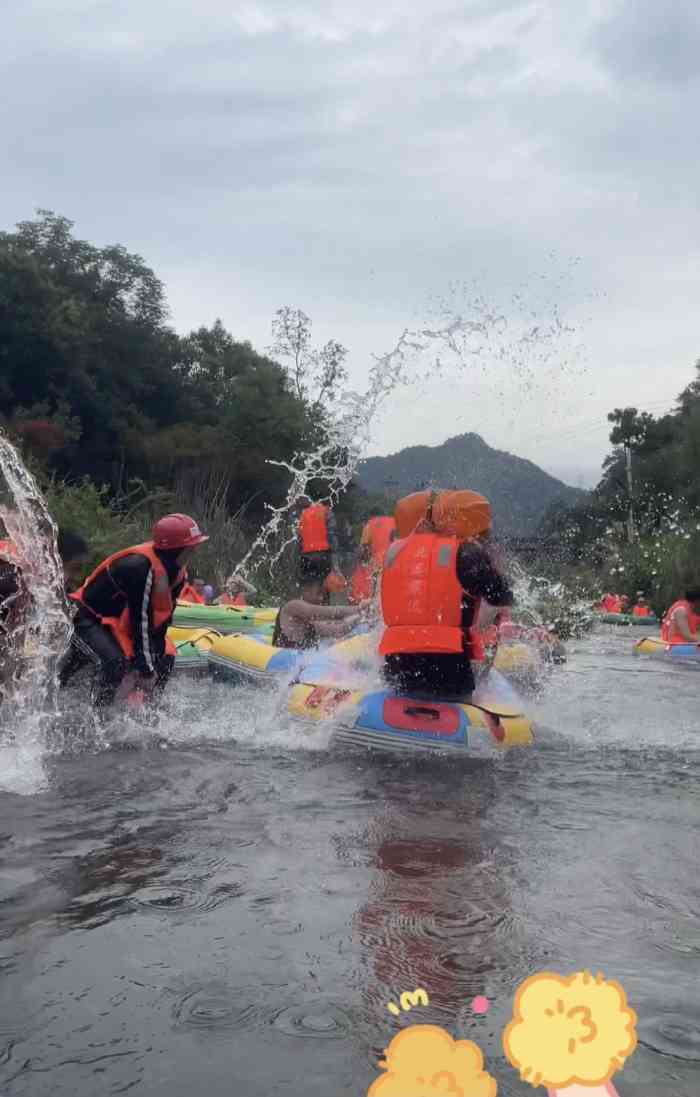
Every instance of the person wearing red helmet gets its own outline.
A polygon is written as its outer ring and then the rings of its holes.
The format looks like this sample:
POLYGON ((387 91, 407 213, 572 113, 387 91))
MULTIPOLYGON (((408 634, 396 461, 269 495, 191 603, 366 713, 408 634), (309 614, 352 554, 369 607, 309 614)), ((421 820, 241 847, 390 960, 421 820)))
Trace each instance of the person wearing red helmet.
POLYGON ((77 607, 70 650, 59 671, 60 684, 64 687, 79 669, 92 663, 96 668, 97 674, 93 699, 96 708, 102 709, 113 701, 128 672, 135 672, 141 688, 152 695, 163 691, 174 665, 174 651, 166 636, 178 597, 187 581, 186 563, 195 549, 208 540, 191 517, 177 513, 162 517, 154 526, 152 540, 117 552, 105 559, 70 597, 77 607))

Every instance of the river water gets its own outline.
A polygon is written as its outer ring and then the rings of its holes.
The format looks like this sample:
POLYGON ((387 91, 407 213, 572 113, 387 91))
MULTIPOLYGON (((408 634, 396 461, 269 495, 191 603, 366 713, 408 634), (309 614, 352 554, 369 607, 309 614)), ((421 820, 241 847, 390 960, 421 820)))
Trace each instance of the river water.
POLYGON ((0 1093, 14 1097, 95 1097, 106 1094, 230 1097, 364 1097, 382 1050, 401 1025, 386 1008, 402 991, 424 986, 432 999, 409 1020, 432 1021, 479 1042, 503 1095, 532 1093, 505 1061, 500 1041, 519 981, 540 969, 568 972, 588 968, 621 981, 638 1018, 639 1047, 616 1081, 621 1097, 695 1097, 700 1091, 700 747, 696 671, 636 659, 630 634, 603 630, 570 646, 570 662, 558 670, 534 708, 541 728, 536 749, 478 763, 395 759, 330 748, 325 738, 308 738, 281 721, 277 700, 207 683, 173 683, 165 745, 125 749, 75 747, 42 759, 16 757, 9 791, 1 792, 0 1093), (486 1016, 474 1016, 470 1002, 481 993, 492 1003, 486 1016), (32 772, 39 765, 42 780, 31 791, 32 772))

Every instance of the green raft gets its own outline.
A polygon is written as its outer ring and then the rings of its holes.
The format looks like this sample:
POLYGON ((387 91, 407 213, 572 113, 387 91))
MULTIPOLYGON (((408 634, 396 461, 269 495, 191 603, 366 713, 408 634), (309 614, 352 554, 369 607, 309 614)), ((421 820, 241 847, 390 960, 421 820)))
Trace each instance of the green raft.
POLYGON ((602 623, 614 624, 624 626, 635 626, 645 628, 659 624, 659 619, 654 616, 638 617, 628 614, 604 613, 596 615, 602 623))
POLYGON ((212 629, 223 634, 252 632, 271 635, 278 610, 274 608, 222 606, 210 606, 178 602, 174 613, 173 624, 180 629, 199 628, 212 629))

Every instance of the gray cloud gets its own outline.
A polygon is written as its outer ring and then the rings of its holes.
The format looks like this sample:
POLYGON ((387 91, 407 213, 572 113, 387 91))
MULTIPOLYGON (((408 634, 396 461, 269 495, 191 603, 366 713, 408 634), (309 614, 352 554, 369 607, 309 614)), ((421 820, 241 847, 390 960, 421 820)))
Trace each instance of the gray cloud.
POLYGON ((694 0, 677 0, 669 4, 653 4, 645 0, 628 0, 619 6, 615 14, 598 29, 593 40, 611 71, 619 78, 673 85, 684 84, 697 80, 700 75, 700 11, 694 0))
POLYGON ((283 303, 297 303, 314 317, 320 338, 339 337, 351 348, 358 384, 371 353, 385 351, 405 324, 418 321, 430 296, 444 297, 452 280, 467 280, 501 303, 517 285, 532 293, 540 314, 559 306, 579 329, 587 353, 588 373, 564 369, 524 391, 522 378, 486 362, 449 391, 436 384, 417 425, 409 408, 384 422, 377 436, 380 450, 489 424, 488 440, 537 459, 571 467, 571 436, 547 430, 547 414, 565 426, 602 414, 601 433, 580 435, 582 468, 595 463, 605 446, 604 410, 629 398, 648 403, 679 392, 697 355, 694 325, 698 270, 698 147, 692 131, 698 104, 693 65, 700 30, 691 4, 660 9, 649 0, 629 0, 601 16, 597 4, 572 0, 426 0, 420 5, 268 0, 231 6, 222 0, 114 2, 31 0, 3 14, 7 50, 2 71, 3 188, 0 197, 3 227, 45 205, 76 219, 78 232, 97 241, 120 241, 145 256, 166 282, 178 328, 221 317, 238 335, 266 345, 271 314, 283 303), (576 278, 559 277, 572 256, 582 256, 576 278), (546 276, 548 300, 534 292, 546 276), (460 410, 444 414, 451 393, 460 410))

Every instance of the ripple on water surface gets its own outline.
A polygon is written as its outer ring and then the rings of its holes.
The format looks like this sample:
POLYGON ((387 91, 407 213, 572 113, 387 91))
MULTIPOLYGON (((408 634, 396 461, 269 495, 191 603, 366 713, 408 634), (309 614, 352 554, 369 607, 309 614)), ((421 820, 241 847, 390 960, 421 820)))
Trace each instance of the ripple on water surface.
POLYGON ((274 1026, 285 1034, 296 1037, 315 1039, 341 1039, 347 1037, 352 1030, 352 1022, 348 1014, 334 1004, 320 1002, 306 1004, 300 1003, 285 1008, 274 1017, 273 1022, 274 1026))
POLYGON ((172 1015, 174 1028, 213 1035, 229 1036, 235 1032, 254 1028, 265 1023, 267 1018, 263 1007, 255 998, 255 992, 248 988, 237 988, 220 983, 191 986, 174 1006, 172 1015))
POLYGON ((700 1062, 700 1010, 697 1006, 675 1005, 651 1015, 641 1015, 638 1031, 640 1044, 659 1054, 681 1060, 692 1062, 700 1062))
POLYGON ((129 898, 130 903, 139 908, 157 913, 185 913, 210 911, 223 904, 244 894, 243 886, 236 882, 218 885, 210 890, 163 884, 155 884, 146 886, 133 893, 129 898))

